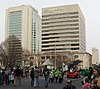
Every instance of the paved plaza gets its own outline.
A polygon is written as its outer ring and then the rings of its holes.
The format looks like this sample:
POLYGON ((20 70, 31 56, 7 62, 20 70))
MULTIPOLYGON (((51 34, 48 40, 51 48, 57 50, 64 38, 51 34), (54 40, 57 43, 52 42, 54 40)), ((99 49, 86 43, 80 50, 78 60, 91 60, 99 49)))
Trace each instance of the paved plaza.
MULTIPOLYGON (((41 86, 39 87, 34 87, 36 88, 32 87, 31 86, 30 81, 32 80, 30 78, 26 78, 22 79, 22 85, 12 86, 14 85, 6 85, 0 86, 0 89, 34 89, 32 88, 37 89, 45 89, 44 84, 44 78, 42 77, 41 76, 40 81, 41 86)), ((49 83, 49 87, 46 89, 63 89, 63 88, 66 84, 66 82, 67 78, 65 77, 63 82, 61 84, 57 83, 49 83)), ((72 83, 78 88, 76 89, 81 89, 81 85, 82 87, 81 82, 81 78, 77 79, 70 79, 74 82, 72 83)))

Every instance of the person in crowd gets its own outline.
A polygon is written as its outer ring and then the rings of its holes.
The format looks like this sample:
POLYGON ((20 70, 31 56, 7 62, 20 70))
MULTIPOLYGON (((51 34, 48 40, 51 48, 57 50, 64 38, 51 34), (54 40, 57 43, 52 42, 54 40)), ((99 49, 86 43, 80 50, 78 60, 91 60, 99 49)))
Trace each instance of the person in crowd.
POLYGON ((47 88, 48 87, 49 75, 49 69, 48 69, 46 64, 44 70, 43 68, 43 72, 45 79, 45 87, 47 88))
POLYGON ((5 81, 6 85, 9 85, 9 80, 10 68, 5 68, 5 81))
POLYGON ((98 87, 100 87, 100 69, 98 68, 94 68, 92 78, 93 79, 99 80, 97 82, 98 87))
POLYGON ((94 68, 93 72, 92 79, 98 79, 100 75, 99 76, 99 72, 98 68, 94 68))
POLYGON ((3 83, 3 79, 2 72, 2 68, 0 66, 0 85, 4 84, 3 83))
POLYGON ((59 69, 58 75, 59 83, 62 83, 62 79, 63 75, 61 69, 59 69))
POLYGON ((32 68, 30 73, 31 81, 31 86, 34 86, 34 68, 32 68))
POLYGON ((38 86, 39 88, 39 70, 37 66, 35 66, 34 73, 34 87, 38 86))
POLYGON ((71 80, 67 80, 67 85, 62 88, 65 89, 75 89, 77 88, 73 85, 71 80))
POLYGON ((55 82, 55 73, 56 69, 54 67, 52 70, 53 76, 52 81, 55 82))
MULTIPOLYGON (((97 84, 100 89, 100 76, 99 76, 97 84)), ((99 75, 100 75, 100 74, 99 73, 99 75)))
POLYGON ((91 81, 93 73, 93 68, 91 67, 89 67, 89 72, 88 77, 90 81, 91 81))
POLYGON ((17 69, 15 69, 14 74, 15 75, 14 82, 14 86, 16 86, 17 79, 19 81, 19 85, 21 85, 21 79, 22 73, 18 66, 17 65, 17 69))
POLYGON ((53 73, 52 69, 50 69, 49 78, 49 83, 52 82, 53 84, 53 73))
POLYGON ((13 68, 10 69, 9 80, 9 84, 14 84, 14 72, 13 68))
POLYGON ((25 69, 25 77, 28 78, 29 76, 29 70, 27 69, 25 69))
POLYGON ((21 77, 24 78, 24 71, 22 67, 20 68, 21 72, 21 77))
POLYGON ((56 79, 55 81, 57 84, 58 80, 59 70, 57 69, 56 68, 55 75, 55 79, 56 79))
POLYGON ((83 81, 85 83, 82 85, 82 89, 89 89, 89 81, 88 77, 85 77, 83 81))
POLYGON ((5 85, 6 85, 6 80, 5 69, 3 69, 2 72, 3 81, 2 84, 5 85))
POLYGON ((70 72, 73 72, 73 67, 71 67, 70 70, 70 72))
POLYGON ((98 80, 94 79, 93 79, 91 83, 90 82, 90 86, 89 89, 100 89, 97 84, 98 80))

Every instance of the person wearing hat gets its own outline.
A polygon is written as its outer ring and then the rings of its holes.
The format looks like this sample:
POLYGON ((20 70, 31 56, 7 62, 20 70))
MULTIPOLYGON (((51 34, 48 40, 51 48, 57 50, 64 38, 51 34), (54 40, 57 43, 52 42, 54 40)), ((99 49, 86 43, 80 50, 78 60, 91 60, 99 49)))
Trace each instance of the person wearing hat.
POLYGON ((63 86, 63 89, 76 89, 76 88, 73 84, 72 86, 72 81, 71 80, 67 80, 67 84, 64 88, 63 86))

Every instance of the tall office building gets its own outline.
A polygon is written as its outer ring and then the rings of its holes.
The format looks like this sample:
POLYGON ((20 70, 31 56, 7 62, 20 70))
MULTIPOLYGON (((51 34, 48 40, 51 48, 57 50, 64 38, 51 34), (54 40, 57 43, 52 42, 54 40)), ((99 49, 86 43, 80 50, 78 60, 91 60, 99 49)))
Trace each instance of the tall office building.
POLYGON ((74 51, 85 52, 86 50, 86 44, 85 27, 85 19, 78 5, 79 4, 72 4, 74 5, 69 5, 59 6, 44 8, 42 10, 42 51, 43 53, 48 52, 52 52, 56 50, 56 52, 69 51, 74 51))
POLYGON ((23 48, 33 53, 36 53, 41 52, 41 21, 40 16, 39 16, 37 11, 33 8, 31 6, 25 5, 21 5, 23 6, 11 7, 10 8, 6 10, 5 27, 5 39, 9 37, 10 35, 14 35, 19 39, 21 40, 21 45, 22 43, 23 48))

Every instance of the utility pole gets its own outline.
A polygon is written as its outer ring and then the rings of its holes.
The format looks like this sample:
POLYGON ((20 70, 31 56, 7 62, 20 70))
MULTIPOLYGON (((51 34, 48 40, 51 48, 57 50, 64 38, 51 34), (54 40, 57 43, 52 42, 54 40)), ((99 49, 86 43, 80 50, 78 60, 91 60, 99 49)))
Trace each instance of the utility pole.
POLYGON ((37 64, 39 68, 40 64, 39 66, 40 59, 39 50, 39 39, 38 41, 38 48, 37 52, 38 56, 38 63, 37 64))
POLYGON ((56 40, 55 42, 55 70, 56 68, 56 40))

